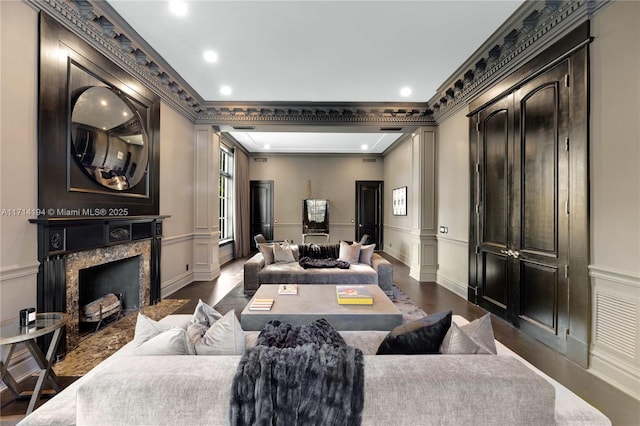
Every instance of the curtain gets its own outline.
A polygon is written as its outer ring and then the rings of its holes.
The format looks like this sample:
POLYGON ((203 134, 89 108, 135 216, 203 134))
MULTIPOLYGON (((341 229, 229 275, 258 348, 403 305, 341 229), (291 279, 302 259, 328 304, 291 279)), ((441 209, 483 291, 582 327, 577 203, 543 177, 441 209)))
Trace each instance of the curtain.
POLYGON ((235 207, 234 220, 235 227, 234 231, 235 247, 235 257, 238 258, 248 256, 250 249, 250 192, 249 169, 249 157, 240 149, 235 149, 234 156, 235 167, 234 172, 235 207))

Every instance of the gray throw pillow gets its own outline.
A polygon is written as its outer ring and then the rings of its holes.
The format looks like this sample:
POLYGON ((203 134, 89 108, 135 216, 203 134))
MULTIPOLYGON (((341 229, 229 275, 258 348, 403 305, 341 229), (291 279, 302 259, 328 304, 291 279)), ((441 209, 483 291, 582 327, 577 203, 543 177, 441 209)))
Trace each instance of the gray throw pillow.
POLYGON ((263 256, 265 263, 265 265, 268 265, 274 263, 274 253, 273 248, 274 244, 272 243, 262 243, 257 245, 259 246, 258 247, 263 256))
POLYGON ((192 317, 187 327, 187 333, 191 342, 194 342, 202 337, 213 324, 222 317, 222 314, 220 313, 200 299, 192 317))
POLYGON ((375 247, 375 243, 370 245, 365 245, 361 246, 359 257, 359 263, 366 264, 370 266, 371 266, 372 262, 372 258, 374 251, 375 247))
POLYGON ((281 244, 273 244, 274 263, 288 263, 295 262, 294 254, 288 242, 285 242, 281 244))
POLYGON ((135 346, 139 346, 146 341, 159 334, 172 328, 171 326, 155 321, 148 317, 138 312, 133 341, 135 346))
POLYGON ((377 355, 398 354, 412 355, 413 354, 438 354, 444 338, 451 325, 452 310, 436 313, 397 327, 390 331, 378 348, 377 355))
POLYGON ((211 326, 199 341, 195 341, 195 351, 197 355, 242 355, 245 349, 245 339, 244 332, 235 314, 235 310, 231 310, 225 315, 211 326))
POLYGON ((344 241, 340 242, 339 256, 338 260, 346 261, 351 264, 358 263, 360 257, 361 243, 354 243, 351 245, 344 241))
POLYGON ((491 321, 489 313, 461 327, 453 323, 447 334, 443 340, 442 349, 442 354, 497 354, 491 321))

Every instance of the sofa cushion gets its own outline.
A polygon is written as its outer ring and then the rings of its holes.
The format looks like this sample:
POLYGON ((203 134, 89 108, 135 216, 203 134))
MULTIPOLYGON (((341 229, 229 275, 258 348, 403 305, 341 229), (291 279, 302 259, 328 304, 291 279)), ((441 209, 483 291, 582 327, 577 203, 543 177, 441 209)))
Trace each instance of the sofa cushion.
POLYGON ((442 344, 442 354, 497 354, 493 331, 491 323, 490 314, 487 314, 463 326, 458 326, 454 321, 447 333, 442 344))
POLYGON ((359 243, 350 244, 344 241, 340 242, 339 260, 345 261, 351 264, 358 263, 360 254, 361 244, 359 243))
POLYGON ((285 242, 281 244, 274 244, 273 247, 274 263, 286 263, 295 262, 295 258, 293 254, 292 248, 290 246, 288 242, 285 242))
POLYGON ((241 355, 245 348, 245 336, 241 326, 235 314, 235 310, 231 310, 212 325, 201 338, 194 342, 196 355, 241 355))
POLYGON ((264 259, 265 265, 273 264, 274 262, 274 258, 273 243, 261 243, 257 245, 259 249, 262 254, 264 259))
POLYGON ((433 314, 397 327, 391 330, 378 349, 377 355, 396 354, 438 354, 444 338, 451 325, 452 311, 450 310, 433 314))
POLYGON ((358 263, 350 265, 350 269, 328 268, 315 268, 305 269, 294 261, 293 263, 276 263, 266 266, 260 270, 259 274, 260 284, 281 284, 285 283, 308 284, 378 284, 378 275, 374 269, 370 266, 358 263))
POLYGON ((369 245, 365 245, 361 246, 359 257, 359 263, 362 263, 367 265, 371 265, 372 263, 372 259, 375 248, 375 244, 371 244, 369 245))
POLYGON ((135 347, 133 352, 137 355, 186 355, 195 354, 195 350, 191 344, 186 332, 183 328, 178 328, 166 325, 151 319, 142 314, 138 313, 133 343, 135 347))

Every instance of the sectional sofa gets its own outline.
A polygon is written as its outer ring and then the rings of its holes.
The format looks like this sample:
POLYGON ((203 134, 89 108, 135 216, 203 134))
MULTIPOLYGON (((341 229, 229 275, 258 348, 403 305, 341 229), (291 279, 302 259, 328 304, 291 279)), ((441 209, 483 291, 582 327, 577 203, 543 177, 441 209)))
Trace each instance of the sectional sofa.
MULTIPOLYGON (((564 387, 538 370, 496 341, 498 355, 374 355, 387 331, 342 331, 342 336, 349 345, 360 348, 364 354, 365 395, 362 424, 366 426, 431 424, 448 425, 565 425, 606 426, 612 424, 604 415, 564 387)), ((227 425, 231 384, 241 356, 202 356, 198 355, 148 356, 135 355, 133 344, 129 343, 94 369, 37 409, 18 424, 24 426, 83 425, 227 425)), ((173 315, 162 319, 162 323, 185 328, 191 315, 173 315)), ((254 346, 258 332, 243 332, 247 347, 254 346)), ((453 320, 458 324, 468 323, 464 318, 454 316, 453 320)))

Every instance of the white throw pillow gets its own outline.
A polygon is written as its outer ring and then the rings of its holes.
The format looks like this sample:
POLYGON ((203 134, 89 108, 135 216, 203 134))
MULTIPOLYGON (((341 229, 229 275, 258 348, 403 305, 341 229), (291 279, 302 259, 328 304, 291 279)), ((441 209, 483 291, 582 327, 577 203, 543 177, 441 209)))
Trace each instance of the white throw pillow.
POLYGON ((134 334, 133 342, 135 346, 139 346, 146 341, 159 334, 172 328, 171 326, 155 321, 148 317, 138 312, 137 319, 134 334))
POLYGON ((136 347, 134 353, 138 355, 184 355, 195 354, 195 350, 190 343, 185 329, 169 326, 153 320, 142 314, 138 313, 133 342, 136 347))
POLYGON ((186 332, 186 330, 179 328, 171 328, 151 338, 143 343, 134 350, 135 355, 192 355, 196 353, 193 348, 189 343, 186 332))
POLYGON ((370 266, 372 265, 372 258, 374 251, 375 247, 375 243, 370 245, 365 245, 361 246, 359 257, 359 263, 366 264, 370 266))
POLYGON ((348 242, 341 241, 340 243, 339 256, 338 260, 346 261, 351 264, 358 263, 360 257, 361 243, 354 243, 350 246, 348 242))
POLYGON ((221 313, 220 313, 200 299, 192 317, 187 327, 187 333, 191 342, 194 342, 201 338, 211 326, 218 320, 223 317, 221 313))
POLYGON ((292 249, 288 242, 285 242, 281 244, 273 244, 274 262, 277 263, 286 263, 295 262, 295 260, 292 249))
POLYGON ((197 355, 242 355, 245 349, 245 339, 244 332, 235 314, 235 310, 231 310, 219 320, 213 324, 200 340, 195 343, 195 351, 197 355))

